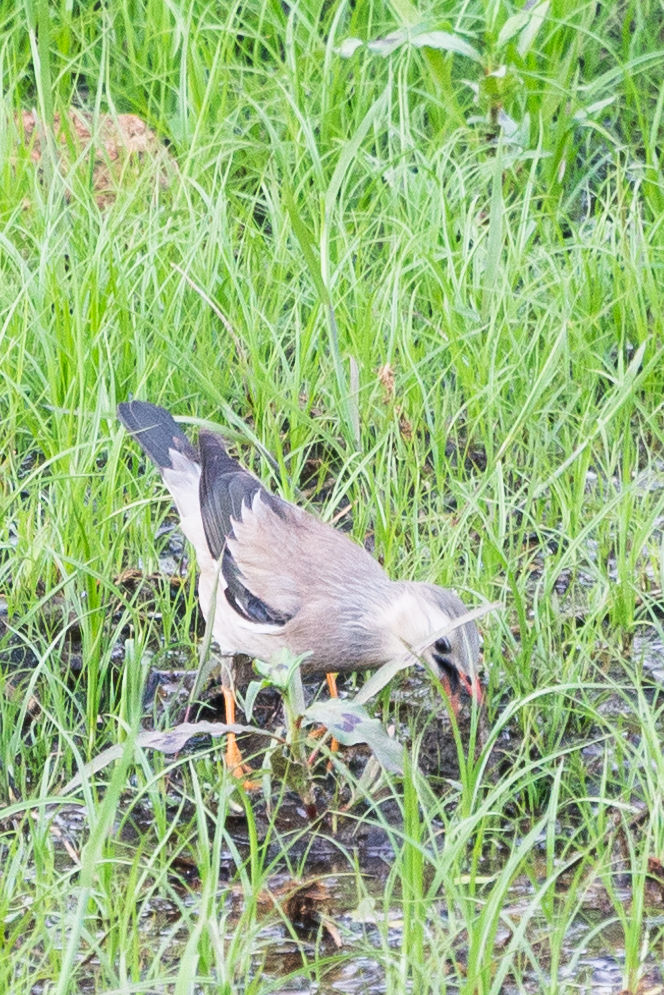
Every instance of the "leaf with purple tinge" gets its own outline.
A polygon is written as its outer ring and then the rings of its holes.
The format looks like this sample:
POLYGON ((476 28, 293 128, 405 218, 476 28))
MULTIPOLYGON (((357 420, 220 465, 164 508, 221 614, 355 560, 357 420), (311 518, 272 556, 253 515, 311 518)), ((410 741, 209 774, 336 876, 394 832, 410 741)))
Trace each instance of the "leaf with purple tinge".
POLYGON ((333 698, 325 701, 318 701, 308 707, 303 717, 303 722, 320 724, 326 727, 332 736, 345 746, 364 744, 369 746, 382 766, 390 772, 403 773, 402 759, 403 751, 401 744, 390 736, 378 720, 371 717, 363 706, 343 699, 333 698))

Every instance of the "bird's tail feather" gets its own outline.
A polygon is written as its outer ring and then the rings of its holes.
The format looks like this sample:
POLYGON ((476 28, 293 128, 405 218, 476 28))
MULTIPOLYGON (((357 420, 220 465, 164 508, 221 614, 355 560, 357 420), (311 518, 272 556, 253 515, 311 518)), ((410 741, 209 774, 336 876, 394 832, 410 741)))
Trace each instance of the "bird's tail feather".
POLYGON ((190 460, 198 462, 198 454, 169 412, 161 407, 141 400, 131 400, 118 405, 117 413, 120 421, 141 446, 144 451, 161 470, 174 467, 170 450, 176 450, 190 460))

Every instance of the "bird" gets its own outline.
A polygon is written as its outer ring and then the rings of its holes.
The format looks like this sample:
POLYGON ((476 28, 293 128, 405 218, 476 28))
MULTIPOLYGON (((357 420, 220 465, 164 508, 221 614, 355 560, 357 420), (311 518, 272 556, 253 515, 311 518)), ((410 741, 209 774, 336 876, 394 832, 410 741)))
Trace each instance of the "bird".
MULTIPOLYGON (((276 495, 229 454, 221 434, 201 428, 196 448, 166 408, 134 398, 117 406, 119 420, 157 467, 178 511, 182 531, 195 550, 199 574, 198 595, 203 617, 212 619, 212 633, 223 656, 243 655, 268 661, 282 655, 285 649, 299 658, 302 675, 327 674, 331 695, 336 693, 333 674, 371 670, 395 659, 414 664, 421 659, 439 677, 453 704, 461 687, 477 702, 483 701, 479 675, 479 631, 460 598, 451 590, 428 582, 394 580, 362 545, 307 510, 276 495)), ((247 770, 232 732, 227 735, 226 765, 241 778, 247 770)), ((235 722, 235 700, 231 687, 223 687, 227 722, 235 722)))

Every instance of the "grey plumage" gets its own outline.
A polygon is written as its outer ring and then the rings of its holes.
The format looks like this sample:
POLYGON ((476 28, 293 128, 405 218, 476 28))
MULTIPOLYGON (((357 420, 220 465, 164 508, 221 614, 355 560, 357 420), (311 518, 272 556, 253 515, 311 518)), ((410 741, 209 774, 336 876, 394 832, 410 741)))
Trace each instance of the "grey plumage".
POLYGON ((141 401, 131 401, 118 406, 118 417, 159 469, 179 511, 183 531, 196 550, 200 574, 198 595, 206 619, 216 592, 213 633, 224 654, 241 653, 268 660, 284 646, 297 655, 309 652, 301 670, 313 673, 370 669, 393 659, 427 658, 454 692, 460 681, 475 698, 481 698, 478 676, 479 637, 474 621, 467 621, 436 636, 467 610, 454 592, 428 583, 392 581, 364 548, 303 509, 268 492, 258 479, 229 456, 220 435, 202 429, 197 452, 166 409, 141 401))

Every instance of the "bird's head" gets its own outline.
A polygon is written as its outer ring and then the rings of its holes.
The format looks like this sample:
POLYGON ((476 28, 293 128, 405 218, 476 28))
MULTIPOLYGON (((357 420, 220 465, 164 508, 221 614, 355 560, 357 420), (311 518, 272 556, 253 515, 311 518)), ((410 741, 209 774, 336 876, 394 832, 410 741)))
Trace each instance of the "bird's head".
POLYGON ((453 696, 461 686, 479 703, 483 699, 479 680, 480 636, 474 620, 462 621, 468 610, 459 597, 451 591, 433 584, 410 582, 398 584, 399 593, 392 618, 392 630, 415 657, 425 660, 453 696))

